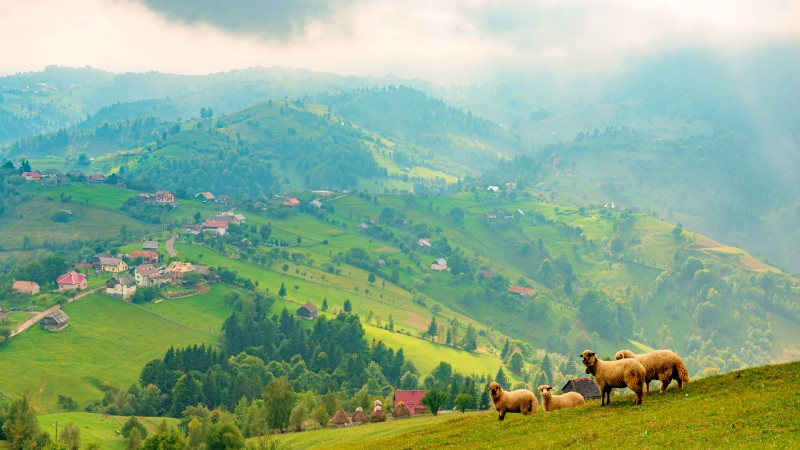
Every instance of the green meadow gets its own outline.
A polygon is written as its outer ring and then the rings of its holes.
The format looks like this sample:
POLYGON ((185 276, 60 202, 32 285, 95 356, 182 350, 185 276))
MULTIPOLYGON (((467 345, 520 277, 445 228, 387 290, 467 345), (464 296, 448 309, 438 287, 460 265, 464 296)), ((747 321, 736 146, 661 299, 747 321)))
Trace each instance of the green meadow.
POLYGON ((696 380, 684 386, 684 391, 678 391, 674 383, 664 394, 645 395, 642 406, 632 406, 632 396, 613 396, 610 406, 601 407, 599 400, 590 400, 584 406, 547 413, 541 409, 533 416, 510 414, 500 423, 494 410, 464 413, 450 412, 434 417, 429 415, 360 426, 279 435, 276 439, 293 449, 308 449, 461 448, 479 449, 488 448, 638 448, 796 448, 800 432, 800 392, 785 387, 800 382, 800 361, 788 364, 764 366, 696 380))
POLYGON ((145 363, 154 358, 161 357, 168 348, 198 344, 215 344, 218 340, 218 333, 210 333, 188 327, 170 319, 156 315, 134 305, 99 294, 94 294, 64 307, 64 312, 70 316, 70 326, 60 333, 49 332, 35 326, 0 347, 0 363, 4 369, 0 373, 0 385, 6 394, 17 394, 28 388, 41 391, 40 402, 45 411, 55 411, 58 394, 71 396, 81 404, 102 398, 101 386, 105 383, 125 388, 138 379, 138 375, 145 363))

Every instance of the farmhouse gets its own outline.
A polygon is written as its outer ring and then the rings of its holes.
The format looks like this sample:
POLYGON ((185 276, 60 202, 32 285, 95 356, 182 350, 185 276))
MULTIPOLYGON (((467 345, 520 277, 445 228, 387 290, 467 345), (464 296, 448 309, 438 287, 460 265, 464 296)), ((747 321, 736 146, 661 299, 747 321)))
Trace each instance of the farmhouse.
POLYGON ((57 278, 58 291, 61 292, 72 290, 85 289, 88 285, 88 281, 86 275, 82 274, 72 271, 64 274, 57 278))
POLYGON ((40 181, 41 177, 40 173, 38 172, 24 172, 20 175, 27 181, 40 181))
POLYGON ((582 395, 586 399, 598 399, 602 397, 598 386, 595 381, 590 378, 569 379, 562 389, 562 393, 573 392, 577 392, 582 395))
POLYGON ((128 268, 128 266, 122 259, 114 257, 98 257, 98 263, 99 269, 105 272, 114 273, 118 273, 126 271, 128 268))
POLYGON ((124 299, 129 299, 135 292, 137 287, 135 278, 129 275, 123 275, 121 276, 113 276, 106 284, 106 293, 110 295, 124 299))
POLYGON ((399 402, 403 402, 406 407, 408 408, 411 414, 422 413, 427 412, 427 407, 422 403, 421 398, 428 392, 425 390, 394 390, 394 402, 395 406, 399 402))
POLYGON ((144 241, 142 245, 142 250, 155 251, 157 251, 159 247, 159 243, 156 241, 144 241))
POLYGON ((298 317, 309 319, 313 319, 317 317, 317 310, 316 306, 309 301, 307 301, 304 305, 297 309, 296 313, 298 317))
POLYGON ((104 175, 97 173, 88 176, 88 181, 92 183, 105 183, 107 179, 104 175))
POLYGON ((164 190, 158 190, 152 197, 156 204, 162 204, 171 204, 170 205, 175 203, 175 199, 174 195, 170 191, 164 190))
POLYGON ((508 293, 516 294, 525 299, 529 299, 536 295, 536 291, 533 289, 520 286, 514 286, 508 289, 508 293))
POLYGON ((447 270, 447 262, 445 258, 438 258, 431 262, 431 269, 438 271, 442 271, 447 270))
POLYGON ((487 191, 496 192, 499 190, 499 186, 490 185, 492 186, 488 186, 487 191))
POLYGON ((300 205, 300 201, 296 198, 292 197, 293 198, 288 198, 284 199, 283 204, 283 206, 296 207, 300 205))
POLYGON ((31 281, 15 281, 12 286, 12 290, 13 290, 19 293, 30 295, 34 295, 40 293, 40 287, 37 282, 31 281))
POLYGON ((204 226, 204 230, 222 235, 226 234, 229 226, 229 222, 222 220, 206 220, 204 226))
POLYGON ((59 332, 66 328, 70 324, 68 323, 69 317, 60 309, 56 309, 40 320, 40 326, 44 329, 55 332, 59 332))
POLYGON ((308 203, 311 205, 311 206, 316 208, 320 208, 322 207, 322 203, 317 199, 315 199, 308 203))
POLYGON ((432 245, 429 238, 420 238, 418 241, 418 246, 421 247, 431 247, 432 245))
POLYGON ((135 267, 134 276, 136 286, 141 287, 157 286, 164 282, 165 280, 160 271, 151 264, 143 264, 135 267))
POLYGON ((368 228, 369 230, 369 225, 365 223, 360 223, 357 227, 357 229, 361 232, 365 232, 368 228))
POLYGON ((159 257, 158 253, 154 251, 142 250, 135 250, 129 255, 133 259, 140 258, 144 261, 154 263, 158 262, 159 257))
POLYGON ((173 261, 167 268, 165 272, 168 278, 173 282, 178 283, 182 281, 183 276, 187 273, 194 272, 196 269, 191 263, 178 261, 173 261))
POLYGON ((210 192, 201 192, 196 194, 195 195, 195 199, 199 199, 204 201, 213 200, 215 199, 215 196, 210 192))

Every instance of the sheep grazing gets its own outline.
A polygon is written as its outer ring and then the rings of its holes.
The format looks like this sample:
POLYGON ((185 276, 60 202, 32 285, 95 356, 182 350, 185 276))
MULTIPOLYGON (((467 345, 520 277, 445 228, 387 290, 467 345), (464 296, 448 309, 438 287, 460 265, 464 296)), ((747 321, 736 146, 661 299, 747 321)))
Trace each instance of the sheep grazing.
POLYGON ((688 371, 681 359, 676 353, 668 350, 658 350, 648 353, 637 355, 628 350, 621 350, 615 354, 615 359, 619 360, 627 358, 634 358, 642 364, 646 370, 645 382, 647 387, 647 393, 650 393, 649 385, 650 381, 657 379, 661 381, 660 393, 664 393, 673 379, 677 381, 679 390, 682 390, 683 383, 688 383, 690 380, 688 371))
POLYGON ((522 389, 506 392, 497 382, 493 381, 489 385, 487 389, 494 405, 499 414, 498 417, 500 421, 504 420, 506 412, 519 413, 526 415, 530 415, 538 412, 538 401, 536 397, 530 390, 522 389))
POLYGON ((597 358, 596 353, 586 349, 581 356, 583 364, 586 366, 586 373, 594 376, 601 393, 601 406, 606 405, 606 396, 610 405, 610 394, 612 388, 623 388, 627 387, 636 393, 635 405, 640 405, 642 401, 643 387, 645 383, 645 377, 646 371, 643 365, 635 359, 631 359, 627 358, 613 361, 604 361, 597 358))
POLYGON ((543 409, 548 412, 571 407, 583 405, 585 402, 584 398, 579 392, 568 392, 561 395, 553 395, 551 391, 553 386, 546 385, 542 385, 538 387, 542 400, 543 409))

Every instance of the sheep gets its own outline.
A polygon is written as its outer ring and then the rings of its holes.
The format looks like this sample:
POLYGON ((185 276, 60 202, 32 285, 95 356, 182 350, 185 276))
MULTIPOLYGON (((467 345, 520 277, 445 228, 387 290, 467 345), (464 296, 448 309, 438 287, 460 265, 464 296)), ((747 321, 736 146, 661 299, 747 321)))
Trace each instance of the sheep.
POLYGON ((684 382, 688 383, 690 380, 688 371, 681 359, 677 354, 669 350, 658 350, 648 353, 637 355, 628 350, 621 350, 615 354, 615 359, 619 360, 627 358, 634 358, 642 364, 646 370, 645 382, 647 387, 647 393, 650 393, 650 381, 657 379, 661 381, 660 393, 664 393, 673 379, 677 381, 679 390, 681 390, 684 382))
POLYGON ((519 413, 526 415, 530 415, 538 412, 538 401, 536 397, 530 390, 522 389, 506 392, 495 380, 489 384, 487 389, 494 405, 499 414, 498 419, 503 422, 506 412, 519 413))
POLYGON ((553 388, 549 385, 542 385, 538 387, 538 389, 541 395, 543 409, 548 412, 571 407, 583 405, 585 402, 584 398, 579 392, 568 392, 561 395, 553 395, 551 391, 553 388))
POLYGON ((606 405, 606 397, 608 397, 608 402, 610 405, 610 394, 612 388, 622 388, 627 387, 636 393, 635 405, 641 405, 646 371, 640 362, 634 359, 624 359, 612 361, 603 361, 597 358, 596 353, 586 349, 581 356, 583 364, 586 366, 586 373, 594 376, 601 393, 601 406, 606 405))

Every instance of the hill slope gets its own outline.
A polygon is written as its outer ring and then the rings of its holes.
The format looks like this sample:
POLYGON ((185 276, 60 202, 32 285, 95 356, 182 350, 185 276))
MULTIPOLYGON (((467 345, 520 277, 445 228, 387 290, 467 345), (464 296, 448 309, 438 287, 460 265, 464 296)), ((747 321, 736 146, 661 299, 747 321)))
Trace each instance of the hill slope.
POLYGON ((417 448, 717 448, 795 447, 800 429, 800 419, 796 413, 800 405, 800 393, 785 386, 800 381, 800 361, 789 364, 759 367, 689 382, 681 393, 673 386, 664 394, 652 394, 644 398, 642 407, 632 406, 632 396, 614 397, 611 406, 601 407, 595 399, 583 407, 547 413, 542 411, 531 417, 509 414, 503 422, 499 422, 495 411, 463 414, 455 412, 433 418, 429 416, 350 428, 295 433, 279 436, 277 440, 294 448, 417 448))

